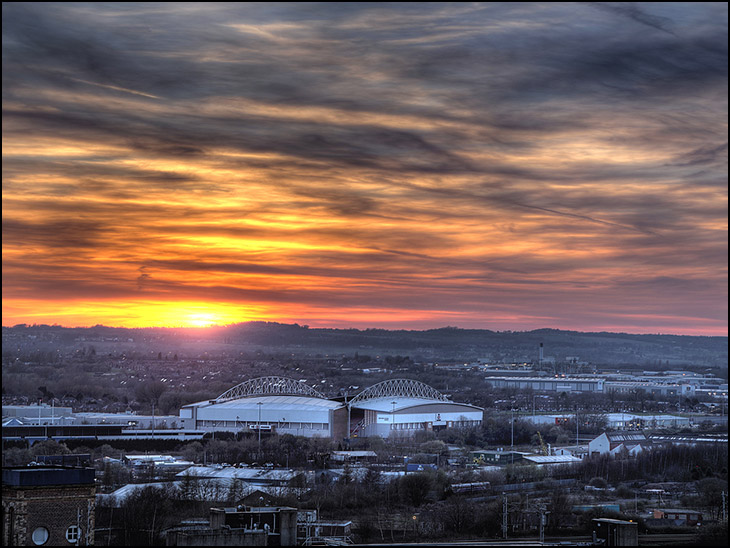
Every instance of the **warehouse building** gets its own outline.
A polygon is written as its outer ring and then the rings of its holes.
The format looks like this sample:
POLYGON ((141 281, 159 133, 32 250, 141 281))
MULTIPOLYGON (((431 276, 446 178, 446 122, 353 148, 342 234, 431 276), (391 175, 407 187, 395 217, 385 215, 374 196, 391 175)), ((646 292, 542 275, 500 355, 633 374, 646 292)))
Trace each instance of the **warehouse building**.
POLYGON ((194 428, 207 431, 226 430, 234 432, 245 431, 260 433, 287 433, 299 436, 341 439, 349 437, 411 435, 418 431, 438 430, 443 428, 477 426, 482 423, 483 409, 471 405, 452 402, 443 394, 423 383, 407 379, 395 379, 382 382, 368 388, 347 402, 332 401, 302 382, 287 378, 271 376, 253 379, 242 383, 228 390, 215 399, 182 406, 179 418, 191 422, 194 428))
POLYGON ((528 390, 550 392, 604 392, 604 387, 605 379, 593 377, 486 377, 485 379, 495 388, 504 388, 522 390, 528 390))
POLYGON ((483 409, 472 405, 453 402, 433 388, 423 383, 408 379, 392 379, 377 384, 366 389, 348 402, 350 431, 352 436, 378 436, 386 438, 393 436, 409 436, 418 431, 435 431, 446 428, 480 426, 483 419, 483 409))
POLYGON ((211 431, 224 430, 236 432, 249 431, 264 433, 288 433, 296 436, 342 438, 346 435, 347 409, 343 403, 330 400, 311 387, 297 380, 273 376, 267 376, 246 381, 228 390, 213 400, 199 402, 183 406, 180 410, 181 419, 192 420, 196 429, 211 431))

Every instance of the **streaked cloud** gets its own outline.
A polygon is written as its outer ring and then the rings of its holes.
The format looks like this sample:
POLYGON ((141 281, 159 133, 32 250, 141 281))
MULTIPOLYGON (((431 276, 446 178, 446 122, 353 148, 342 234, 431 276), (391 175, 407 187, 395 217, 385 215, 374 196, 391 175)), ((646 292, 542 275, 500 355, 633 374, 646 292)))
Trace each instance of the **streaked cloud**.
POLYGON ((705 334, 727 334, 727 5, 718 3, 474 3, 265 3, 181 4, 15 3, 3 3, 3 322, 144 325, 185 321, 184 309, 230 321, 266 319, 310 324, 423 328, 450 325, 504 329, 557 328, 705 334))

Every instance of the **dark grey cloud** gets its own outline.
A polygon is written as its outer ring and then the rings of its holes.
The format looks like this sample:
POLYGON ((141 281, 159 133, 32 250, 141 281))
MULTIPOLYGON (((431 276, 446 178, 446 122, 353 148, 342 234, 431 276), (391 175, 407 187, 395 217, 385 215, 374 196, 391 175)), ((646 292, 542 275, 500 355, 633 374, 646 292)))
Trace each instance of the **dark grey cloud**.
POLYGON ((670 34, 676 36, 672 29, 672 22, 670 18, 653 15, 641 9, 636 3, 616 2, 608 3, 592 2, 588 4, 596 8, 628 18, 636 22, 670 34))
POLYGON ((51 247, 60 250, 66 250, 70 248, 88 248, 100 245, 105 235, 106 231, 103 224, 94 220, 80 220, 62 219, 44 222, 29 222, 17 219, 3 218, 2 223, 2 236, 20 247, 34 248, 39 245, 51 247))

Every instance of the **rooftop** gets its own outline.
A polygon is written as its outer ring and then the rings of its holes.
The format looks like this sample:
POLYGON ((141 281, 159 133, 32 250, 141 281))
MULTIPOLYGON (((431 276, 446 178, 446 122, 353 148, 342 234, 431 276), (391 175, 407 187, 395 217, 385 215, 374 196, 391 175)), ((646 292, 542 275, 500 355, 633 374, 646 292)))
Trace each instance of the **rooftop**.
POLYGON ((220 468, 205 466, 193 466, 177 474, 177 477, 182 478, 186 476, 196 476, 199 478, 224 478, 239 479, 251 483, 259 483, 289 481, 299 476, 302 472, 286 469, 237 468, 229 466, 220 468))
POLYGON ((382 398, 360 401, 352 405, 352 407, 372 410, 384 412, 396 412, 413 407, 433 404, 440 405, 469 407, 481 412, 481 408, 464 403, 460 403, 435 399, 426 399, 391 396, 382 398))
POLYGON ((546 456, 542 455, 527 455, 523 457, 527 460, 536 464, 564 464, 577 462, 581 462, 581 459, 569 455, 565 455, 561 456, 557 455, 546 456))
POLYGON ((95 485, 95 470, 92 468, 43 467, 5 468, 2 471, 2 480, 3 486, 22 487, 41 487, 55 485, 95 485))
POLYGON ((344 403, 319 398, 304 396, 280 395, 264 395, 260 396, 249 396, 211 404, 210 401, 204 401, 184 406, 182 407, 203 406, 213 406, 217 408, 227 408, 257 410, 259 403, 266 406, 275 406, 279 409, 297 411, 309 409, 315 410, 330 409, 334 409, 342 407, 344 403))

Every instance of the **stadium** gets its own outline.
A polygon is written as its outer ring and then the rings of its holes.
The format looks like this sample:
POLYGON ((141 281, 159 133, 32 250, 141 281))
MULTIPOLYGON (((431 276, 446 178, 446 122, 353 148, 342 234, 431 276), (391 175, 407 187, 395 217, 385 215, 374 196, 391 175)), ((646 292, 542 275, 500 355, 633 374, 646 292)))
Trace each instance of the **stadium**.
POLYGON ((213 431, 250 431, 338 439, 350 437, 378 436, 386 438, 393 436, 409 436, 418 431, 435 431, 445 428, 481 425, 484 409, 472 405, 452 402, 444 395, 424 383, 407 379, 393 379, 373 385, 345 402, 328 399, 316 390, 302 382, 284 377, 269 376, 251 379, 233 387, 214 399, 185 405, 180 410, 180 418, 191 423, 194 429, 213 431))
POLYGON ((386 438, 393 436, 409 436, 418 431, 436 431, 446 428, 476 426, 481 425, 483 417, 483 409, 472 405, 453 402, 433 388, 423 383, 407 379, 392 379, 374 385, 366 389, 348 402, 353 436, 378 436, 386 438))

